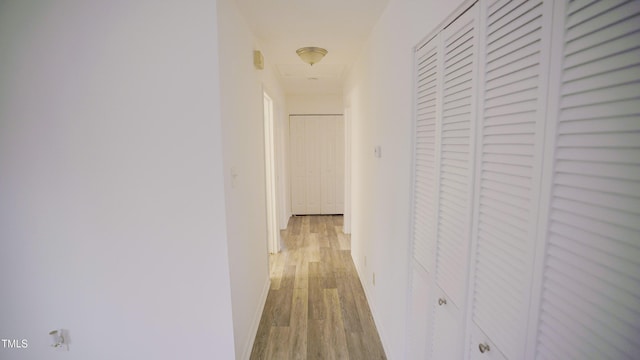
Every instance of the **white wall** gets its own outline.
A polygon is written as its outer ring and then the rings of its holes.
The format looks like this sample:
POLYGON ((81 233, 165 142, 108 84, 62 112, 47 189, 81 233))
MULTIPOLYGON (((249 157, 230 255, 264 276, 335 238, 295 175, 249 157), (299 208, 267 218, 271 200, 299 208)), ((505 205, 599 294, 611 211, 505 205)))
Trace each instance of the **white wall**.
POLYGON ((344 90, 345 106, 351 109, 352 130, 352 256, 359 272, 386 351, 389 358, 399 359, 404 357, 406 333, 406 308, 408 284, 411 166, 412 151, 411 147, 413 46, 448 16, 463 0, 444 2, 435 0, 425 1, 391 0, 372 33, 357 62, 353 67, 344 90), (382 159, 375 158, 373 149, 377 145, 382 146, 382 159), (374 271, 376 275, 376 285, 371 284, 374 271))
POLYGON ((0 338, 28 339, 27 350, 0 349, 1 359, 233 359, 234 353, 224 197, 219 103, 218 52, 215 1, 108 1, 84 0, 25 1, 17 0, 0 3, 0 255, 0 338), (71 341, 70 352, 56 352, 50 345, 49 330, 68 328, 71 341))
POLYGON ((283 121, 284 96, 270 69, 269 54, 264 52, 265 70, 256 70, 253 64, 253 50, 262 50, 233 0, 218 0, 218 16, 220 36, 220 67, 222 94, 222 109, 227 227, 229 242, 229 255, 236 355, 240 358, 248 357, 257 329, 269 285, 267 238, 263 114, 263 87, 274 102, 275 121, 283 121), (236 175, 232 182, 232 167, 236 175))
POLYGON ((290 94, 286 96, 289 115, 290 114, 343 114, 344 110, 343 102, 343 98, 341 94, 312 94, 294 95, 290 94))

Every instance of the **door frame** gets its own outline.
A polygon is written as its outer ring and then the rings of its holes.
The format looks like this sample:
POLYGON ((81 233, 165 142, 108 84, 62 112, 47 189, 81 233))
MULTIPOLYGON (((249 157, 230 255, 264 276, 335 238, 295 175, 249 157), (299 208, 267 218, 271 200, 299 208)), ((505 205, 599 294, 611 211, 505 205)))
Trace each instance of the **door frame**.
POLYGON ((263 88, 263 116, 265 167, 266 216, 268 251, 273 254, 280 251, 280 241, 278 220, 277 203, 278 199, 277 195, 276 170, 274 123, 274 103, 272 99, 263 88))

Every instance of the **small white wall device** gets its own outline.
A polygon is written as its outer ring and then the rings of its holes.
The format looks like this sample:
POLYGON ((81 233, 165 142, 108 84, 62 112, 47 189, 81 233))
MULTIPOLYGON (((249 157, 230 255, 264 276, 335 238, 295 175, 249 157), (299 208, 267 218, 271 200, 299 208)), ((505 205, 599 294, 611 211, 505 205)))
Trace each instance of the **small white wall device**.
POLYGON ((374 156, 377 158, 381 158, 382 156, 382 149, 380 145, 378 145, 374 147, 374 156))
POLYGON ((52 342, 51 347, 53 347, 60 350, 68 350, 68 343, 66 333, 67 332, 63 329, 56 329, 49 332, 50 333, 48 334, 52 336, 52 342))

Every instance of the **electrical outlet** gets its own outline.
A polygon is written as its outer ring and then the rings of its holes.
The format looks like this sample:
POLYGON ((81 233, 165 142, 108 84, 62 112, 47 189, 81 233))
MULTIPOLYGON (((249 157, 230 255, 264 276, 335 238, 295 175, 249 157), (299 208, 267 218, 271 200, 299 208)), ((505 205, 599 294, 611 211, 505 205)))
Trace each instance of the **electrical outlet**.
POLYGON ((373 286, 375 286, 376 282, 375 272, 374 271, 372 280, 373 286))
POLYGON ((69 341, 68 330, 64 329, 56 329, 49 332, 52 338, 52 343, 50 346, 54 348, 58 351, 69 351, 69 341))
POLYGON ((374 147, 374 156, 377 158, 381 158, 382 156, 382 150, 380 145, 374 147))

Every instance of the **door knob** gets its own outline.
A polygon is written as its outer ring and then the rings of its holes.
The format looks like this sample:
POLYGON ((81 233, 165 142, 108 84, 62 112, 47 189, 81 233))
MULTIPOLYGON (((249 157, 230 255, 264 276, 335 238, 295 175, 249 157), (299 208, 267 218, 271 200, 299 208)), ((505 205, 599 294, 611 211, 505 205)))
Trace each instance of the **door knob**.
POLYGON ((489 344, 485 343, 480 343, 479 346, 479 350, 482 354, 483 353, 490 351, 490 347, 489 344))
POLYGON ((441 306, 447 304, 447 303, 446 299, 442 298, 439 298, 438 303, 441 306))

